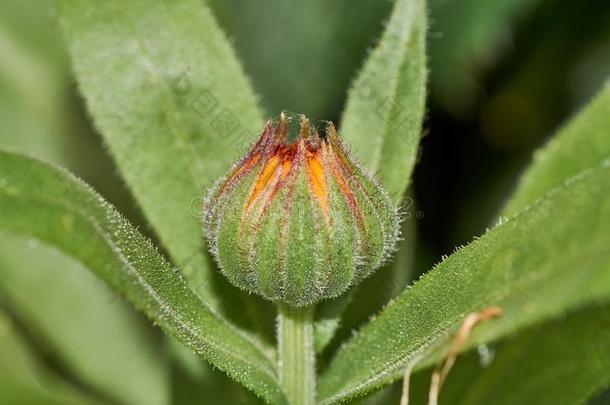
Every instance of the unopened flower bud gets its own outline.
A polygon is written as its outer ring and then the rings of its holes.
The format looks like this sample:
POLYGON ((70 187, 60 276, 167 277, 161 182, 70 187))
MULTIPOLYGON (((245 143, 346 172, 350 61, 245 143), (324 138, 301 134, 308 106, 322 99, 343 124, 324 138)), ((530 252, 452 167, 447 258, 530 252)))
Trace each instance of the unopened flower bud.
POLYGON ((327 298, 336 297, 380 267, 393 251, 399 230, 396 206, 377 182, 352 160, 339 138, 332 123, 328 123, 320 135, 305 116, 299 116, 298 134, 291 134, 292 117, 282 114, 277 124, 267 123, 261 137, 248 154, 208 194, 205 204, 205 234, 211 251, 223 273, 236 286, 274 301, 299 306, 311 304, 327 298))

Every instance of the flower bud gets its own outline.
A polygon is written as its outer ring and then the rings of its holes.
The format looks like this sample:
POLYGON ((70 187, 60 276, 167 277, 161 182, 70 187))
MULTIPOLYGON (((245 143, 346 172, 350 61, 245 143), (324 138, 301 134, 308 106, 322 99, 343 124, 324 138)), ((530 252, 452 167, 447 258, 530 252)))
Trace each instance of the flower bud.
POLYGON ((378 269, 394 250, 399 231, 396 206, 377 182, 352 160, 339 138, 332 123, 328 123, 320 135, 305 116, 295 117, 282 113, 278 123, 268 122, 260 138, 251 150, 208 194, 205 204, 205 234, 211 251, 223 273, 236 286, 274 301, 300 307, 337 296, 378 269), (298 134, 291 134, 289 128, 298 119, 298 134))

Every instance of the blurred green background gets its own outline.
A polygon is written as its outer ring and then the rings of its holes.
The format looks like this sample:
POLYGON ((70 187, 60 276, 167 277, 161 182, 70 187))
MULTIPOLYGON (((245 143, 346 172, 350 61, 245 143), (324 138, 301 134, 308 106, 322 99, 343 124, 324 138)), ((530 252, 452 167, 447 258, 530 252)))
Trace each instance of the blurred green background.
MULTIPOLYGON (((431 0, 428 48, 430 72, 428 105, 423 142, 411 190, 422 218, 417 219, 417 271, 422 271, 458 246, 467 243, 491 223, 533 152, 610 77, 610 3, 606 0, 431 0)), ((53 403, 188 404, 195 398, 216 398, 235 403, 256 402, 251 396, 165 338, 95 278, 75 263, 40 243, 0 235, 0 403, 17 404, 53 403)), ((282 109, 305 113, 315 118, 338 121, 350 82, 382 29, 393 3, 383 0, 284 1, 210 0, 209 4, 235 48, 268 116, 274 116, 282 109)), ((70 72, 70 67, 54 17, 52 0, 0 0, 0 147, 32 155, 64 166, 90 183, 146 233, 148 229, 91 124, 70 72)))

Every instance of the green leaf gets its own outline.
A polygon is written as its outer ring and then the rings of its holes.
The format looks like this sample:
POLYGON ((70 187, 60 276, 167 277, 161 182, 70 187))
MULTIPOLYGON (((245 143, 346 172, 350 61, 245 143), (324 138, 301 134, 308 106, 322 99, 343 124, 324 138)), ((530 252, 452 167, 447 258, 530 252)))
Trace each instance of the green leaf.
MULTIPOLYGON (((97 396, 126 404, 163 404, 169 402, 169 378, 166 357, 158 344, 158 332, 133 313, 133 308, 110 291, 107 286, 77 263, 35 240, 27 241, 10 235, 0 234, 0 292, 8 310, 31 339, 31 345, 60 367, 60 371, 86 390, 94 390, 97 396), (122 362, 121 368, 116 367, 117 362, 122 362)), ((74 99, 67 55, 62 48, 62 40, 50 11, 53 1, 21 0, 5 0, 0 18, 0 113, 3 131, 0 141, 0 148, 16 150, 74 167, 79 159, 88 165, 80 173, 94 180, 103 178, 96 186, 108 190, 107 183, 117 179, 97 163, 105 154, 87 147, 92 136, 80 123, 81 110, 74 99), (68 146, 80 153, 74 154, 65 153, 68 146)), ((14 403, 5 398, 1 403, 14 403)), ((116 201, 116 192, 109 195, 116 201)))
MULTIPOLYGON (((361 162, 381 179, 386 189, 397 203, 403 197, 416 159, 424 110, 426 73, 425 42, 426 20, 424 0, 397 0, 380 42, 370 55, 351 88, 341 124, 341 132, 361 162)), ((315 350, 320 353, 331 340, 341 323, 341 316, 352 300, 352 295, 358 292, 351 291, 336 299, 322 303, 316 315, 315 334, 315 350)), ((394 275, 405 275, 394 271, 400 265, 396 264, 380 271, 370 280, 365 281, 366 285, 375 288, 381 283, 393 282, 394 275)), ((400 288, 397 284, 389 289, 400 288)), ((388 297, 382 293, 377 297, 388 297)), ((404 260, 409 260, 407 253, 404 260)))
POLYGON ((77 263, 58 252, 34 240, 27 241, 13 236, 0 234, 0 292, 10 308, 30 334, 54 356, 64 363, 77 380, 116 401, 128 404, 169 404, 169 373, 164 354, 158 347, 156 338, 140 319, 98 279, 77 263))
POLYGON ((378 44, 368 58, 350 90, 344 114, 341 121, 341 132, 363 164, 380 178, 388 192, 397 201, 402 197, 407 187, 412 169, 415 163, 420 137, 425 102, 426 70, 425 38, 426 28, 426 12, 424 0, 397 0, 385 30, 378 44))
POLYGON ((83 183, 67 173, 37 161, 17 155, 1 152, 0 160, 0 227, 6 231, 47 241, 77 259, 140 308, 166 332, 173 335, 201 356, 270 402, 284 403, 285 399, 278 385, 274 366, 262 352, 234 328, 210 311, 187 286, 178 271, 156 252, 152 245, 118 214, 114 208, 83 183))
MULTIPOLYGON (((454 404, 485 404, 490 403, 584 404, 610 383, 610 373, 607 366, 610 341, 607 332, 610 306, 605 304, 589 306, 555 319, 535 325, 492 345, 485 345, 460 355, 450 373, 440 392, 439 403, 454 404)), ((416 373, 411 377, 410 402, 416 404, 427 403, 433 368, 427 368, 416 373)), ((378 392, 383 392, 403 384, 400 380, 378 392)))
MULTIPOLYGON (((232 321, 249 326, 256 318, 256 306, 239 298, 243 295, 229 285, 215 270, 202 241, 201 212, 203 192, 239 158, 244 149, 262 129, 263 122, 252 91, 230 47, 206 6, 195 0, 161 1, 152 3, 142 0, 125 2, 117 0, 94 3, 85 0, 73 1, 59 0, 58 6, 59 17, 80 89, 84 96, 93 119, 129 187, 175 264, 179 266, 201 300, 217 313, 234 315, 232 321)), ((259 330, 265 329, 256 323, 259 330)))
POLYGON ((36 353, 32 351, 6 312, 0 307, 0 402, 7 404, 69 405, 102 404, 99 401, 67 383, 46 367, 36 353))
MULTIPOLYGON (((605 329, 600 323, 610 321, 608 308, 586 309, 576 313, 565 320, 551 322, 503 343, 496 359, 489 369, 470 376, 471 383, 466 390, 459 390, 460 403, 485 403, 484 397, 493 395, 495 402, 517 403, 527 398, 527 402, 546 403, 569 403, 584 402, 599 387, 610 382, 610 376, 606 371, 607 367, 598 367, 604 364, 599 355, 608 352, 607 348, 598 349, 610 340, 602 333, 605 329), (557 387, 551 388, 548 383, 557 383, 557 387), (529 370, 532 364, 538 365, 533 370, 529 370)), ((607 84, 590 104, 563 128, 542 148, 534 154, 534 160, 524 174, 514 194, 502 213, 508 215, 523 209, 549 190, 563 183, 566 179, 584 169, 596 166, 601 161, 610 157, 610 137, 607 129, 610 124, 610 85, 607 84)))
POLYGON ((4 148, 20 148, 24 146, 34 154, 60 155, 60 145, 67 140, 66 133, 72 118, 72 110, 68 106, 70 102, 66 89, 69 85, 69 73, 65 56, 61 51, 61 41, 51 19, 48 15, 50 1, 22 0, 4 0, 0 20, 0 121, 2 125, 3 135, 0 142, 4 148))
MULTIPOLYGON (((606 336, 598 333, 588 335, 587 330, 604 330, 598 320, 608 321, 607 310, 595 309, 580 312, 561 322, 554 322, 510 340, 501 347, 498 358, 489 369, 470 376, 472 381, 467 390, 460 390, 461 403, 484 403, 485 396, 493 395, 495 399, 515 403, 527 396, 529 402, 572 403, 584 401, 600 385, 599 380, 610 381, 608 374, 598 368, 599 355, 606 351, 597 349, 606 336), (529 372, 525 364, 527 358, 527 364, 545 364, 529 372), (554 389, 548 386, 549 382, 558 382, 554 389), (589 356, 596 356, 595 360, 587 360, 589 356), (543 358, 544 362, 532 359, 543 358), (513 384, 517 378, 520 384, 513 384), (515 390, 516 386, 523 389, 515 390), (499 393, 505 391, 505 396, 499 393)), ((523 176, 515 193, 506 206, 504 214, 509 215, 523 209, 549 190, 563 183, 566 179, 584 169, 592 167, 610 156, 610 139, 607 129, 610 123, 610 86, 606 85, 599 95, 542 148, 534 154, 534 160, 523 176)))
POLYGON ((610 197, 607 192, 610 187, 610 161, 606 161, 597 168, 584 172, 552 191, 527 210, 497 226, 482 237, 447 258, 391 303, 340 350, 319 383, 320 399, 325 403, 343 400, 371 391, 398 378, 406 366, 418 362, 445 341, 461 322, 467 313, 494 305, 504 309, 503 317, 482 325, 475 331, 472 341, 479 344, 499 338, 518 329, 598 299, 608 299, 610 294, 610 197))
POLYGON ((504 210, 503 215, 512 215, 521 210, 551 189, 562 184, 564 180, 577 174, 582 170, 596 166, 602 161, 610 157, 610 96, 610 82, 608 82, 597 97, 544 146, 534 154, 534 159, 523 176, 516 190, 504 210))
MULTIPOLYGON (((610 305, 579 310, 563 319, 556 320, 526 331, 502 344, 492 362, 487 368, 483 369, 468 382, 453 401, 446 402, 441 395, 440 401, 462 405, 489 404, 514 404, 533 403, 543 405, 566 405, 584 403, 610 384, 610 305)), ((459 372, 458 368, 452 372, 459 372)))

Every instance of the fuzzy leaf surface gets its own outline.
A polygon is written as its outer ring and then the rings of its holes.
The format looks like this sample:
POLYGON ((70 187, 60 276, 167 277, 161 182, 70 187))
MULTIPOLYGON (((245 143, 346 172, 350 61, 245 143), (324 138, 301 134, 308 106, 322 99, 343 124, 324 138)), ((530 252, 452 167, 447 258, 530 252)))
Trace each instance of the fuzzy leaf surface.
MULTIPOLYGON (((341 122, 341 133, 356 156, 364 166, 378 177, 395 202, 399 202, 405 193, 417 155, 425 105, 426 67, 425 43, 426 29, 426 11, 425 0, 398 0, 395 4, 379 43, 369 56, 350 89, 346 106, 341 122)), ((321 304, 315 330, 316 351, 321 352, 334 336, 341 323, 341 317, 350 304, 355 293, 353 290, 343 296, 321 304)), ((399 264, 392 264, 392 274, 398 268, 399 264)), ((370 286, 374 280, 370 279, 363 282, 370 286)), ((406 253, 405 260, 409 260, 406 253)))
POLYGON ((521 210, 551 189, 562 184, 564 180, 579 173, 583 170, 597 165, 602 161, 610 157, 610 81, 591 102, 588 106, 555 135, 545 146, 535 152, 533 161, 524 173, 516 190, 504 210, 503 215, 511 215, 521 210))
POLYGON ((474 379, 469 382, 454 403, 462 405, 535 403, 542 405, 567 405, 585 402, 610 384, 610 305, 585 309, 524 332, 504 343, 489 367, 481 371, 474 379))
POLYGON ((180 273, 157 252, 150 242, 137 231, 109 204, 89 187, 66 172, 35 160, 10 153, 0 152, 0 159, 0 228, 7 232, 40 239, 54 245, 81 262, 144 312, 167 333, 175 336, 192 350, 270 402, 284 403, 284 397, 278 385, 274 366, 258 347, 239 333, 236 329, 209 310, 187 286, 180 273))
POLYGON ((385 29, 378 44, 370 54, 351 88, 341 123, 341 133, 365 167, 378 176, 391 196, 397 201, 402 197, 407 187, 412 169, 415 163, 419 142, 424 111, 426 79, 427 78, 425 45, 426 25, 426 6, 424 0, 397 0, 385 29))
POLYGON ((242 296, 217 273, 202 241, 201 215, 203 194, 239 157, 263 126, 263 121, 253 93, 225 37, 205 4, 194 0, 148 2, 143 0, 125 2, 116 0, 94 3, 85 0, 73 1, 59 0, 58 5, 59 22, 65 37, 78 83, 94 121, 127 184, 172 260, 184 273, 192 289, 217 313, 231 318, 234 323, 249 329, 265 329, 254 323, 256 305, 242 302, 242 296))
POLYGON ((151 325, 142 322, 132 308, 109 289, 104 283, 72 259, 36 240, 25 240, 12 235, 0 234, 0 294, 8 307, 35 341, 65 366, 67 372, 83 384, 108 398, 122 403, 137 405, 143 403, 154 405, 168 404, 170 394, 169 371, 165 353, 160 348, 151 325))
POLYGON ((340 350, 319 383, 320 399, 325 403, 340 401, 374 390, 398 378, 407 365, 420 361, 456 330, 466 314, 490 306, 500 306, 504 312, 502 317, 482 325, 474 333, 472 342, 478 344, 500 338, 516 330, 594 301, 610 298, 610 199, 607 191, 610 187, 610 161, 606 161, 594 169, 585 171, 547 194, 526 210, 497 226, 480 238, 452 255, 433 269, 391 303, 344 346, 340 350))

